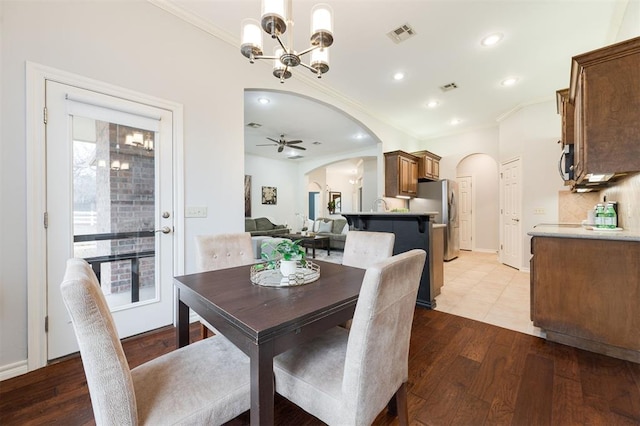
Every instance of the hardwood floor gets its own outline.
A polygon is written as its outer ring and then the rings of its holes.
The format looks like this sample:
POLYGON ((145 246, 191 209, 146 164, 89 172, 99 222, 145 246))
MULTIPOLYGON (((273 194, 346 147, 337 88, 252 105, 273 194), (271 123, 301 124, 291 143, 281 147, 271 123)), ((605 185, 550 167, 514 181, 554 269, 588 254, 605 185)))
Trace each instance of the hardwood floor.
MULTIPOLYGON (((441 312, 416 308, 411 343, 409 366, 409 410, 411 425, 474 425, 489 424, 524 425, 640 425, 640 365, 545 341, 540 338, 441 312)), ((75 425, 94 424, 91 406, 80 358, 73 357, 19 377, 0 382, 0 425, 31 425, 54 424, 75 425)), ((169 327, 141 336, 125 339, 124 346, 130 365, 135 366, 174 349, 174 329, 169 327)), ((275 420, 278 425, 319 425, 323 423, 276 395, 275 420)), ((389 417, 384 410, 375 421, 375 425, 397 424, 397 420, 389 417)), ((232 426, 249 424, 249 417, 247 413, 228 423, 232 426)), ((199 324, 192 324, 192 340, 199 339, 199 324)))

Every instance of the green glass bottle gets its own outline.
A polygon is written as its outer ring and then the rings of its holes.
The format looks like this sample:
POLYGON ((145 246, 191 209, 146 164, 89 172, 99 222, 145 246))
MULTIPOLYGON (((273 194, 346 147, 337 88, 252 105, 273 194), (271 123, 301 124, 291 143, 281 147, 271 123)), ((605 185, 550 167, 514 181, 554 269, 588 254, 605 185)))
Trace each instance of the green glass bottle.
POLYGON ((609 229, 613 229, 616 228, 617 220, 615 209, 614 210, 613 205, 614 204, 608 203, 605 210, 604 215, 604 223, 605 227, 609 229))

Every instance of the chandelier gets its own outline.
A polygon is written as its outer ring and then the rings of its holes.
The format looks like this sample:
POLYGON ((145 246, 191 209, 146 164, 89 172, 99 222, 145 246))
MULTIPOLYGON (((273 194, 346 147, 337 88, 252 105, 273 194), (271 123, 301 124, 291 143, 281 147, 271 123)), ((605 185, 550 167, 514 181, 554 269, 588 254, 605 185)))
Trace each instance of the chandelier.
POLYGON ((320 78, 329 70, 329 53, 328 48, 333 44, 333 25, 332 10, 328 4, 316 4, 311 11, 311 26, 310 47, 300 52, 296 52, 293 48, 293 39, 292 0, 263 0, 261 23, 251 17, 242 21, 242 36, 241 53, 252 63, 258 59, 270 59, 274 61, 273 74, 282 83, 292 75, 291 69, 299 65, 308 69, 320 78), (261 29, 278 42, 274 50, 274 56, 264 56, 261 29), (287 31, 287 27, 291 28, 288 35, 288 45, 284 44, 281 37, 287 31), (302 63, 301 56, 311 52, 309 64, 302 63))

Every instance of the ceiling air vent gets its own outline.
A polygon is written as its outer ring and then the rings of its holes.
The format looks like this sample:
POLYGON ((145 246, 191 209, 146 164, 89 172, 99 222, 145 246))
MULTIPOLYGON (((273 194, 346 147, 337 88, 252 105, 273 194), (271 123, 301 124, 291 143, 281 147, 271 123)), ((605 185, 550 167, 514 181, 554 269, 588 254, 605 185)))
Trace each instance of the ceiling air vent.
POLYGON ((304 158, 303 156, 299 155, 293 155, 286 158, 293 160, 297 159, 304 158))
POLYGON ((402 42, 415 35, 416 34, 412 27, 407 23, 387 33, 388 36, 397 44, 402 42))
POLYGON ((258 128, 262 126, 261 124, 253 122, 249 123, 248 122, 247 127, 255 128, 258 128))
POLYGON ((458 88, 458 86, 455 82, 451 82, 442 86, 440 86, 440 88, 443 92, 447 92, 458 88))

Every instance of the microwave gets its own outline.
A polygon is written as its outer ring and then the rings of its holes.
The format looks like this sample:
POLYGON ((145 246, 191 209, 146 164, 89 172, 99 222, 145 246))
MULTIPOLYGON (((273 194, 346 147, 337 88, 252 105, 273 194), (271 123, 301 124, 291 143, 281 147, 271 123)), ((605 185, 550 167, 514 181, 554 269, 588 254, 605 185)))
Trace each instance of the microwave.
POLYGON ((574 180, 574 144, 565 144, 563 147, 562 153, 559 160, 558 167, 560 175, 565 182, 568 181, 574 180))

